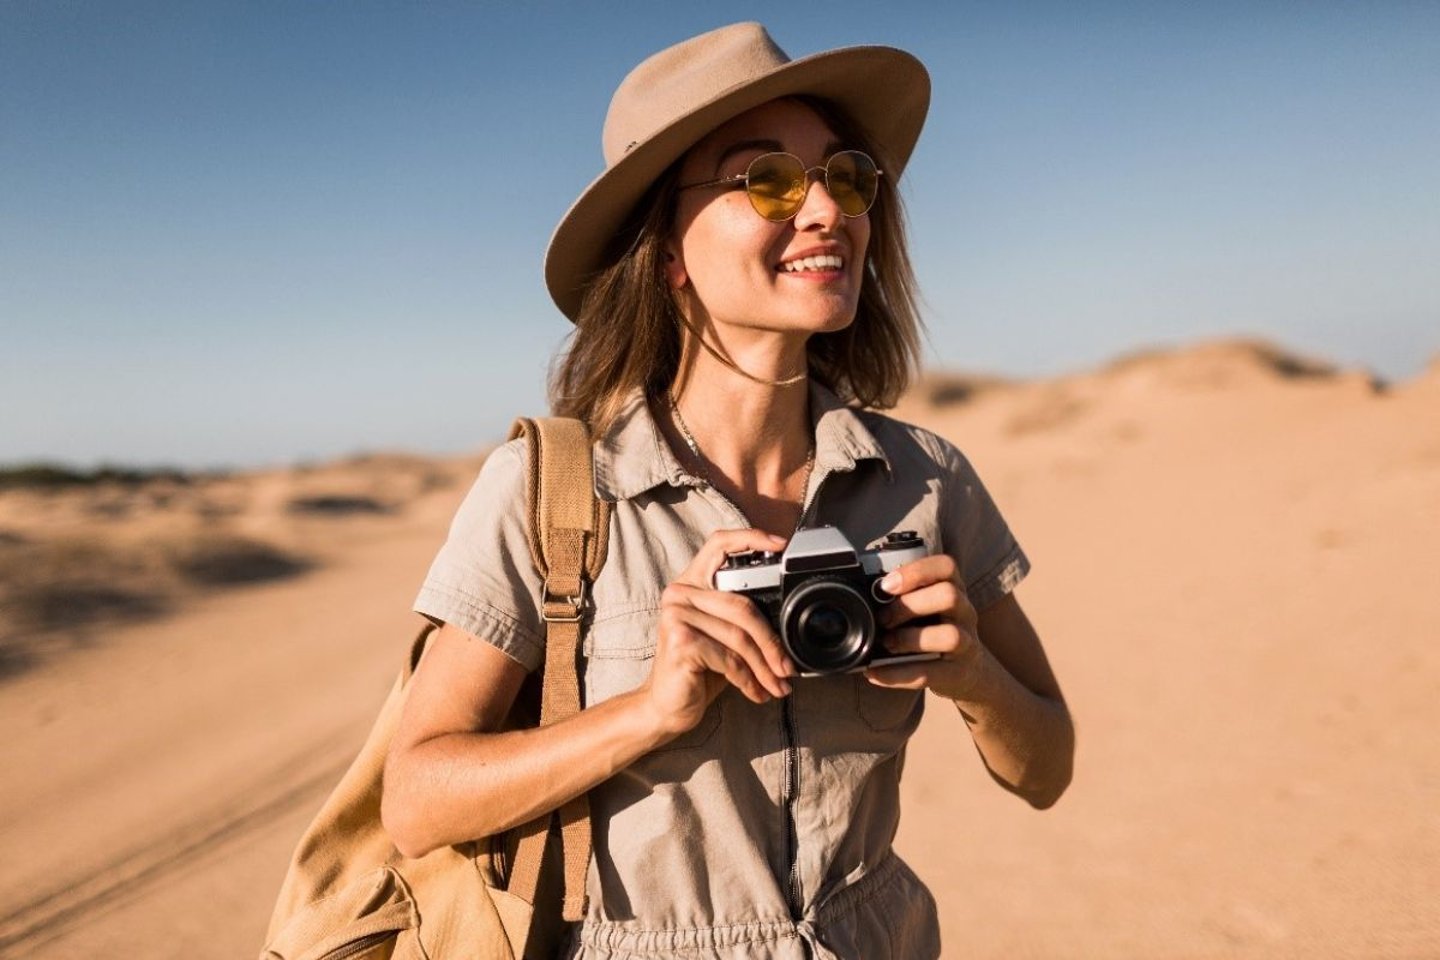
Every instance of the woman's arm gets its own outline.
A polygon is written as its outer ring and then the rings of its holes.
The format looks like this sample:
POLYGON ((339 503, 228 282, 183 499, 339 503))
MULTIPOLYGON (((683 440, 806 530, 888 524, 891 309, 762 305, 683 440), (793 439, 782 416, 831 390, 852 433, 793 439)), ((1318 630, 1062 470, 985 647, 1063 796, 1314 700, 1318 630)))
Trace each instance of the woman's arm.
POLYGON ((1036 632, 1012 593, 977 613, 968 601, 952 558, 938 554, 899 568, 885 588, 899 597, 884 612, 885 626, 893 628, 886 645, 894 652, 937 652, 941 659, 874 669, 867 674, 876 685, 911 689, 928 688, 954 701, 965 719, 985 765, 996 781, 1040 810, 1055 804, 1069 784, 1073 769, 1074 733, 1071 717, 1036 632), (922 627, 903 626, 906 620, 938 614, 942 622, 922 627))
POLYGON ((987 769, 998 782, 1040 810, 1055 804, 1071 781, 1075 743, 1073 722, 1035 630, 1012 593, 1007 595, 978 614, 979 651, 968 673, 972 682, 954 700, 967 723, 987 769))
POLYGON ((525 669, 490 644, 448 623, 435 635, 412 680, 405 708, 386 763, 381 817, 397 848, 407 857, 417 857, 444 845, 494 835, 563 805, 665 741, 663 733, 637 702, 639 691, 617 697, 546 728, 499 732, 524 679, 525 669))
POLYGON ((419 856, 444 845, 490 836, 561 806, 695 725, 728 682, 756 703, 790 692, 783 678, 794 673, 768 623, 744 597, 712 590, 708 583, 728 553, 782 547, 784 543, 758 530, 734 530, 715 533, 662 598, 651 674, 639 688, 583 710, 567 720, 541 728, 499 732, 525 677, 524 668, 491 645, 448 623, 439 630, 416 671, 385 768, 382 819, 397 848, 408 857, 419 856))

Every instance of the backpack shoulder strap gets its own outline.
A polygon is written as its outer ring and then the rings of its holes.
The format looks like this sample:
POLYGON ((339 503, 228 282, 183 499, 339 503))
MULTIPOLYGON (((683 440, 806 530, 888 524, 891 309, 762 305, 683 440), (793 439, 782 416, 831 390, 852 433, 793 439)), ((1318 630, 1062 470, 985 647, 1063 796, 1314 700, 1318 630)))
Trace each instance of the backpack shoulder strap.
MULTIPOLYGON (((587 426, 577 419, 553 418, 517 419, 509 438, 523 437, 530 447, 527 499, 528 533, 533 561, 544 585, 541 608, 546 627, 546 655, 542 688, 541 727, 577 714, 581 707, 578 664, 587 590, 604 565, 608 543, 610 505, 595 496, 591 439, 587 426)), ((534 904, 551 820, 558 816, 564 861, 565 893, 563 915, 568 922, 582 919, 586 908, 585 881, 591 850, 588 797, 582 794, 551 814, 523 826, 508 889, 534 904)))
POLYGON ((530 446, 527 492, 528 532, 534 565, 546 582, 545 604, 557 604, 546 616, 576 616, 575 606, 583 602, 586 583, 595 579, 604 563, 607 543, 609 505, 595 495, 591 439, 587 426, 578 419, 553 417, 536 419, 520 418, 513 425, 509 438, 524 437, 530 446))

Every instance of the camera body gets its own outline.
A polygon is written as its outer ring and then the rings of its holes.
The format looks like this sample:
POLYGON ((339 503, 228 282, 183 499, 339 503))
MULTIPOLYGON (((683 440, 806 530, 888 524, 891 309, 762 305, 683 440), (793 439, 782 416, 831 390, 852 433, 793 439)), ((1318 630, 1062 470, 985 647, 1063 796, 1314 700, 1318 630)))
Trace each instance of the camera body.
POLYGON ((895 598, 879 587, 879 581, 891 570, 929 554, 923 538, 913 531, 899 531, 889 534, 873 549, 859 551, 836 527, 824 526, 798 530, 782 553, 752 551, 730 555, 714 578, 715 589, 747 595, 773 625, 787 652, 805 676, 857 671, 868 667, 935 658, 935 654, 890 655, 879 642, 878 611, 895 598))

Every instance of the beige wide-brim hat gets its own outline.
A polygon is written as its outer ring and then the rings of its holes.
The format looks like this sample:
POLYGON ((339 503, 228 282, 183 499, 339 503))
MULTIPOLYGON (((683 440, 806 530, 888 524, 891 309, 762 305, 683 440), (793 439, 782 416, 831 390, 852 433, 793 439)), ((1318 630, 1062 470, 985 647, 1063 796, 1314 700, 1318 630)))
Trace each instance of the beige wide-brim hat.
POLYGON ((791 61, 759 23, 740 23, 715 30, 665 49, 642 62, 624 79, 612 98, 601 138, 606 168, 570 208, 554 232, 545 260, 545 279, 554 302, 572 322, 578 314, 588 281, 606 265, 603 259, 613 237, 650 185, 692 146, 722 124, 744 112, 776 98, 807 94, 836 104, 885 154, 885 176, 896 179, 911 155, 924 123, 930 96, 929 74, 917 59, 904 51, 884 46, 845 47, 791 61))

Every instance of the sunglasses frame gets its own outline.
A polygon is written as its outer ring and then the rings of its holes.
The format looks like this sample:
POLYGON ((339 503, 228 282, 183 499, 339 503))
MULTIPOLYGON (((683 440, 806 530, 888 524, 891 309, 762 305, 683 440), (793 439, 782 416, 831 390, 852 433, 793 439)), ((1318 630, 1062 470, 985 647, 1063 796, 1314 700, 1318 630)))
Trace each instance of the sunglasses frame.
MULTIPOLYGON (((752 207, 758 215, 770 222, 781 223, 791 220, 798 215, 806 200, 811 183, 811 174, 820 171, 828 193, 834 196, 830 184, 830 164, 838 157, 848 154, 856 154, 865 158, 873 169, 877 179, 885 174, 870 155, 861 150, 843 150, 830 155, 822 165, 807 167, 799 157, 784 151, 773 151, 762 154, 751 160, 745 173, 679 186, 678 190, 720 186, 736 187, 744 186, 752 207), (749 190, 749 182, 754 165, 771 157, 785 157, 794 160, 801 168, 806 190, 793 210, 779 219, 764 215, 757 205, 755 195, 749 190)), ((868 214, 878 197, 878 183, 876 193, 862 211, 854 214, 846 213, 842 207, 841 214, 849 220, 868 214)))

